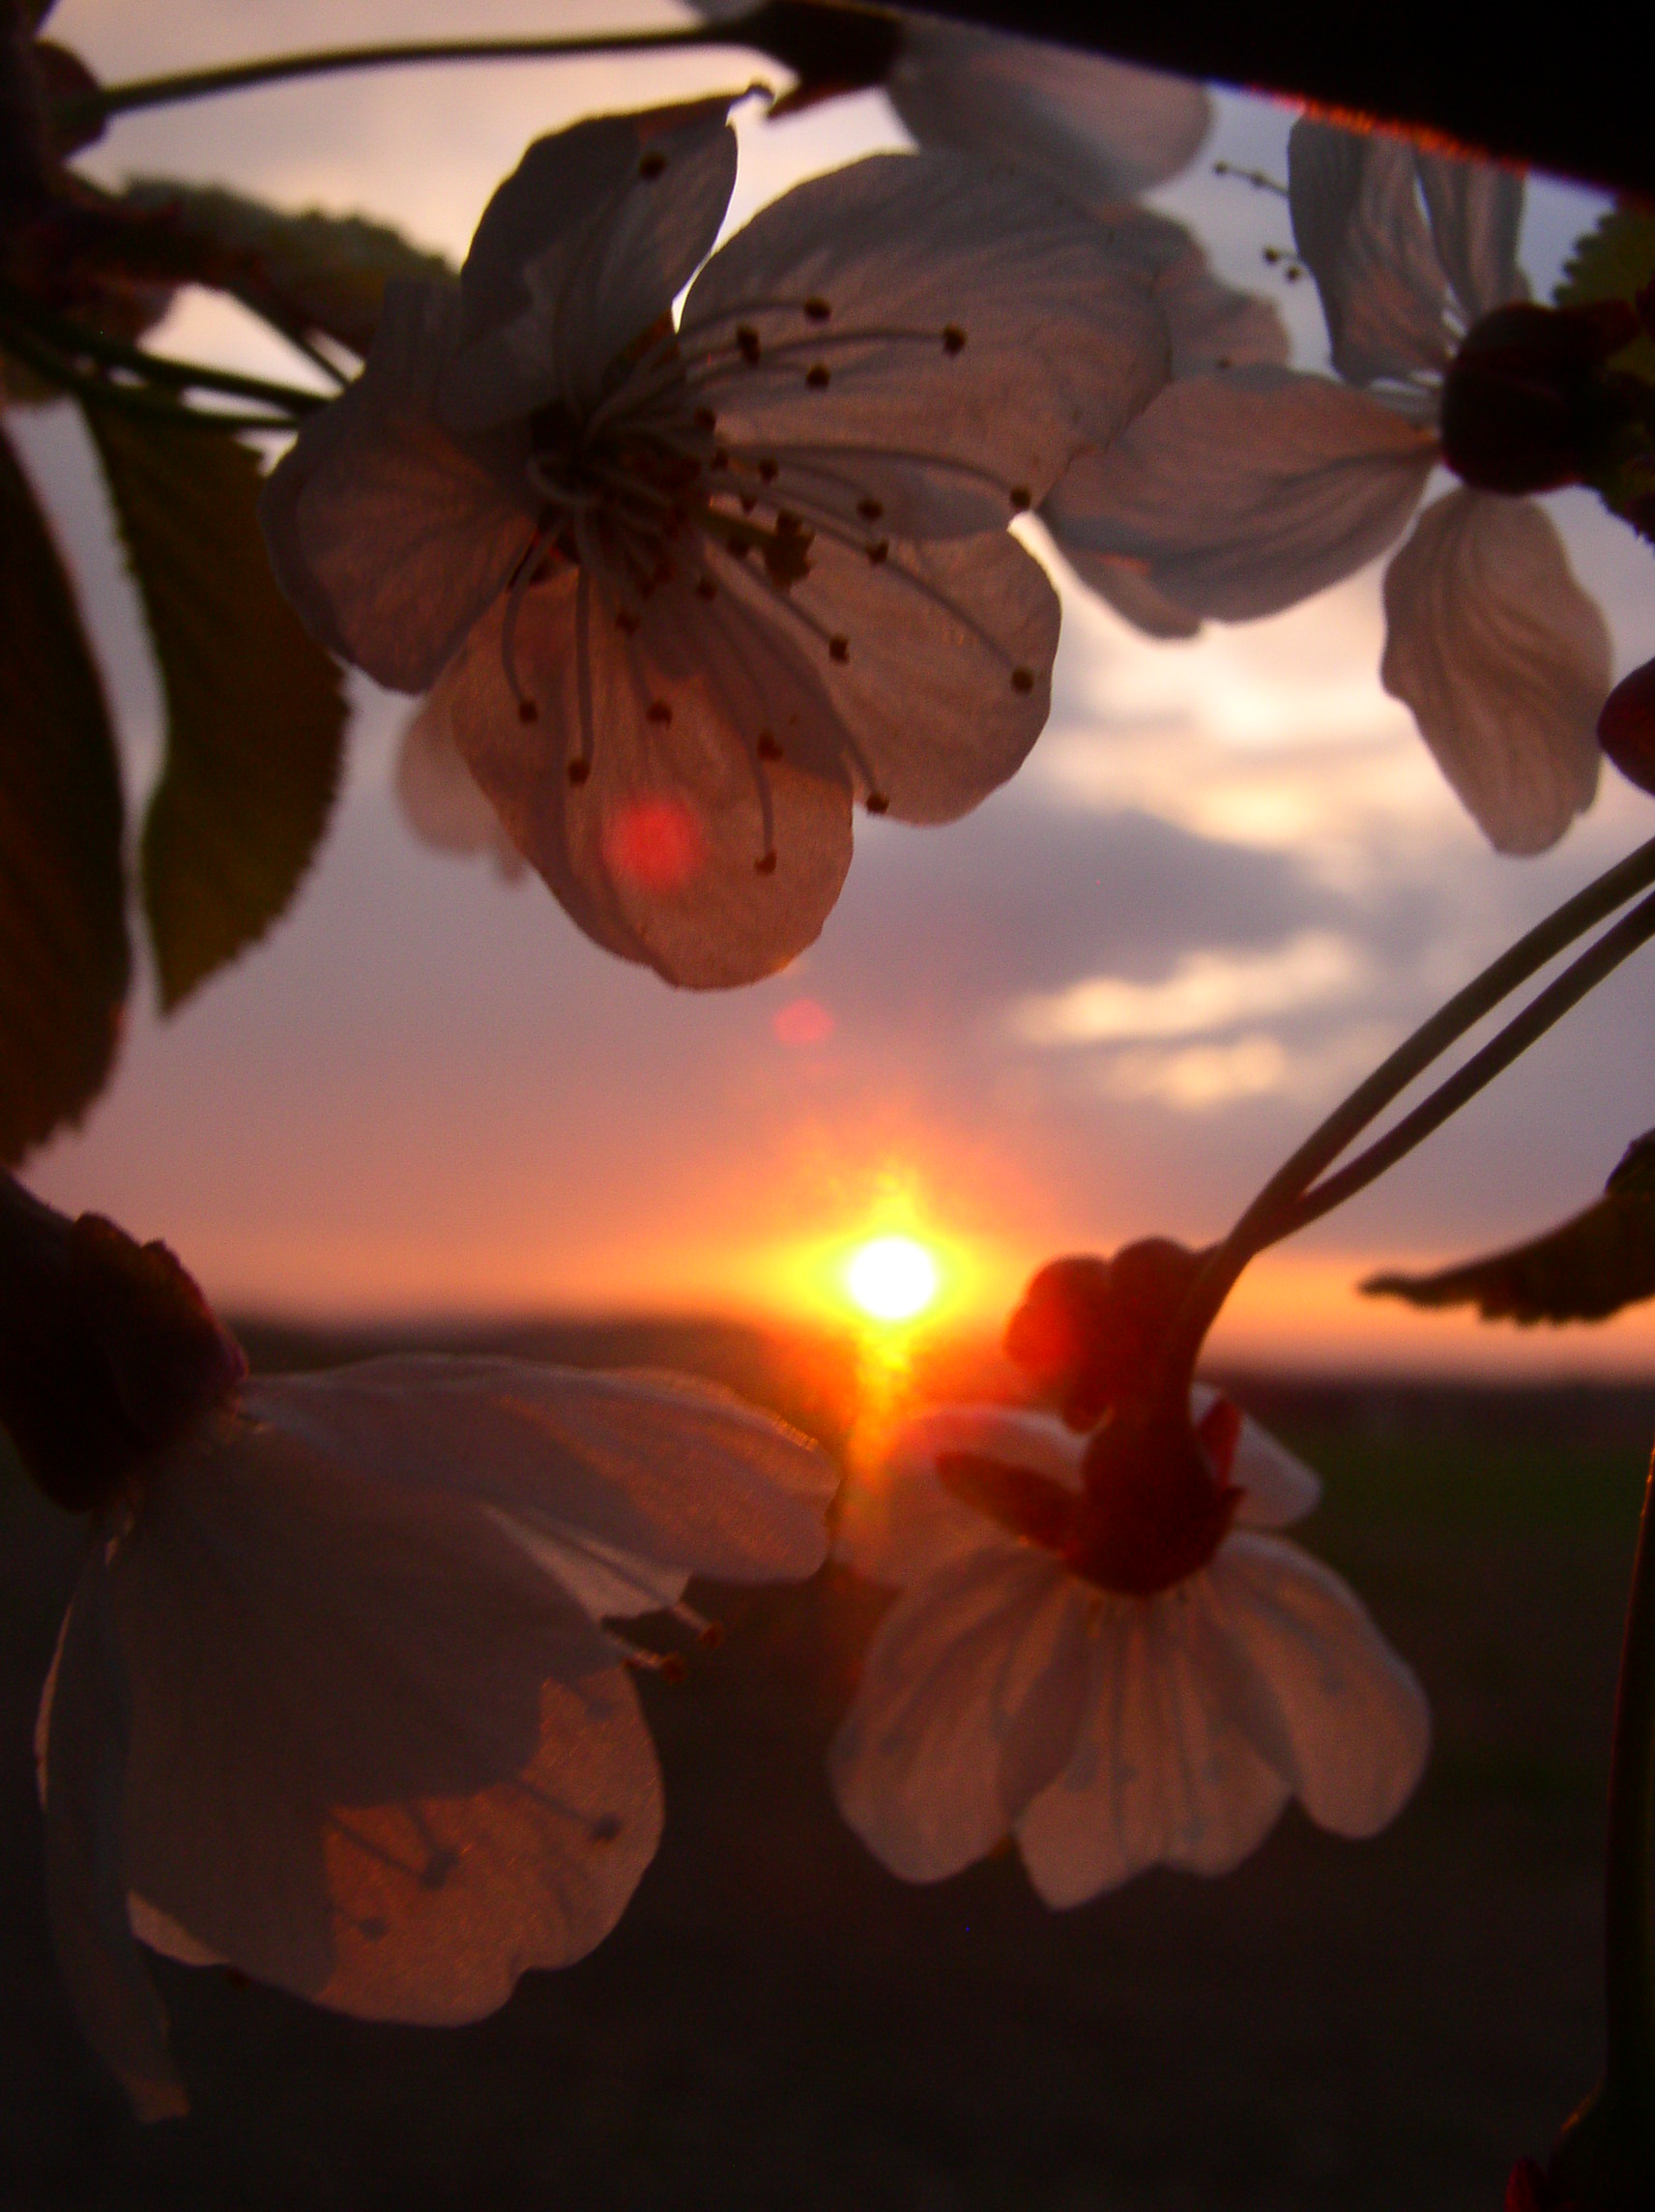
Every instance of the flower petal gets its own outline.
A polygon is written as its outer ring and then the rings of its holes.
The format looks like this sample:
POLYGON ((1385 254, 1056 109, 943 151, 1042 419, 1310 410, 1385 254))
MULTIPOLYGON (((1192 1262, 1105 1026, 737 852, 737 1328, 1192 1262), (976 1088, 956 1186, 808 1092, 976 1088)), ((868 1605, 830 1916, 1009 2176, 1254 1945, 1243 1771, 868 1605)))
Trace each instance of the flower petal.
POLYGON ((1263 365, 1171 384, 1110 451, 1078 460, 1042 511, 1056 538, 1084 578, 1118 592, 1120 560, 1133 562, 1152 591, 1192 614, 1239 621, 1279 611, 1349 575, 1395 539, 1417 502, 1435 458, 1435 439, 1391 410, 1325 378, 1263 365))
POLYGON ((1077 1905, 1158 1863, 1212 1875, 1226 1872, 1256 1848, 1281 1812, 1289 1790, 1239 1723, 1228 1679, 1214 1674, 1202 1616, 1205 1605, 1201 1577, 1156 1600, 1106 1600, 1095 1616, 1087 1697, 1072 1756, 1063 1771, 1036 1797, 1016 1827, 1019 1847, 1037 1893, 1054 1907, 1077 1905))
POLYGON ((890 1439, 875 1471, 851 1477, 843 1494, 834 1543, 834 1556, 870 1579, 903 1586, 919 1582, 971 1552, 985 1548, 1016 1552, 1021 1545, 1008 1531, 952 1496, 937 1478, 937 1461, 943 1453, 964 1454, 1030 1469, 1077 1491, 1086 1441, 1051 1415, 991 1404, 939 1405, 901 1423, 890 1439))
MULTIPOLYGON (((242 1395, 246 1410, 321 1456, 373 1479, 482 1502, 519 1522, 588 1547, 592 1560, 648 1562, 677 1574, 677 1586, 665 1597, 639 1592, 652 1605, 671 1601, 689 1573, 733 1583, 801 1579, 813 1573, 826 1557, 825 1512, 838 1476, 820 1448, 774 1417, 713 1385, 661 1373, 595 1374, 512 1359, 411 1353, 251 1383, 242 1395)), ((622 1613, 648 1608, 615 1603, 591 1610, 622 1613)))
POLYGON ((499 817, 470 771, 454 741, 444 693, 439 686, 405 725, 395 771, 395 792, 403 816, 418 838, 432 849, 456 855, 490 855, 501 877, 512 882, 523 874, 525 862, 507 835, 499 817))
POLYGON ((1538 505, 1460 488, 1428 507, 1385 573, 1387 641, 1380 670, 1383 686, 1408 706, 1448 781, 1497 851, 1530 855, 1552 846, 1595 795, 1599 765, 1596 720, 1611 684, 1610 643, 1602 615, 1575 580, 1556 529, 1538 505))
POLYGON ((760 456, 813 455, 848 480, 840 513, 851 522, 861 501, 881 505, 890 536, 910 538, 960 536, 1002 526, 1019 508, 1039 501, 1084 441, 1105 442, 1145 406, 1166 375, 1166 331, 1138 271, 1113 249, 1107 231, 1035 183, 939 153, 871 158, 801 185, 763 210, 717 252, 689 292, 680 333, 697 393, 715 413, 721 441, 760 456))
POLYGON ((1087 1600, 1056 1561, 1037 1553, 997 1550, 966 1557, 900 1600, 882 1624, 867 1656, 858 1693, 829 1750, 829 1776, 842 1815, 883 1864, 911 1881, 944 1878, 985 1854, 1022 1812, 1029 1793, 1064 1757, 1085 1684, 1087 1600))
POLYGON ((1159 213, 1136 204, 1102 211, 1114 248, 1141 272, 1166 320, 1171 339, 1170 372, 1174 379, 1262 364, 1286 364, 1292 340, 1273 302, 1234 288, 1213 275, 1203 247, 1183 225, 1159 213))
POLYGON ((1211 123, 1211 103, 1202 87, 1188 80, 1060 47, 918 16, 903 18, 901 48, 885 86, 902 121, 921 145, 949 147, 1028 171, 1089 208, 1128 198, 1176 175, 1192 161, 1211 123))
POLYGON ((445 2024, 498 2007, 525 1968, 573 1962, 613 1927, 657 1844, 661 1814, 657 1768, 629 1683, 590 1620, 470 1501, 366 1480, 269 1426, 225 1415, 166 1459, 109 1571, 115 1621, 131 1686, 132 1732, 125 1799, 126 1874, 131 1889, 197 1944, 275 1985, 358 2016, 445 2024))
POLYGON ((1437 253, 1469 324, 1505 304, 1527 297, 1528 286, 1515 260, 1524 209, 1524 188, 1521 174, 1492 164, 1420 151, 1414 156, 1437 253))
POLYGON ((1431 1714, 1415 1677, 1379 1633, 1356 1597, 1335 1574, 1296 1547, 1266 1536, 1239 1532, 1229 1537, 1206 1572, 1219 1624, 1267 1682, 1291 1744, 1295 1791, 1317 1823, 1345 1836, 1375 1834, 1394 1818, 1418 1783, 1429 1749, 1431 1714))
POLYGON ((1201 618, 1176 604, 1149 581, 1147 565, 1128 558, 1094 552, 1080 554, 1069 544, 1062 548, 1079 568, 1088 586, 1140 631, 1165 641, 1186 640, 1197 635, 1203 627, 1201 618))
POLYGON ((525 597, 515 638, 515 663, 537 718, 525 724, 505 671, 503 604, 475 629, 443 684, 444 700, 460 750, 516 843, 579 925, 598 943, 680 984, 705 989, 751 981, 783 966, 815 939, 840 889, 851 855, 851 794, 838 717, 795 640, 739 589, 718 588, 711 604, 694 598, 687 576, 661 587, 646 601, 635 635, 622 630, 602 593, 566 569, 525 597), (570 782, 570 764, 590 764, 586 781, 570 782))
MULTIPOLYGON (((1228 1476, 1244 1494, 1236 1515, 1237 1525, 1263 1528, 1286 1527, 1313 1512, 1322 1497, 1320 1476, 1259 1424, 1243 1414, 1237 1442, 1228 1476)), ((1191 1418, 1198 1423, 1222 1394, 1197 1382, 1191 1390, 1191 1418)))
POLYGON ((435 419, 434 391, 442 365, 457 337, 461 299, 451 284, 392 281, 368 359, 356 382, 306 423, 266 484, 259 511, 276 578, 316 638, 392 689, 426 690, 475 622, 502 590, 531 539, 535 518, 522 467, 487 442, 455 440, 435 419))
POLYGON ((791 617, 821 653, 821 681, 839 716, 846 770, 863 797, 882 797, 892 817, 915 823, 943 823, 962 816, 1016 772, 1049 717, 1051 674, 1060 623, 1060 601, 1043 569, 1013 536, 999 529, 984 536, 916 544, 894 542, 877 566, 863 550, 819 534, 811 549, 812 571, 787 595, 768 594, 776 622, 791 617))
POLYGON ((1415 151, 1407 141, 1305 119, 1294 125, 1289 138, 1290 203, 1295 245, 1319 285, 1335 368, 1357 386, 1444 366, 1450 346, 1443 319, 1448 285, 1419 205, 1415 151))
POLYGON ((662 318, 714 244, 734 186, 738 146, 726 120, 731 101, 720 98, 645 112, 591 118, 534 143, 485 209, 462 274, 465 341, 447 369, 442 388, 443 418, 456 429, 481 430, 530 413, 556 397, 579 412, 595 404, 628 348, 662 318))
POLYGON ((103 1549, 100 1543, 87 1563, 67 1615, 43 1701, 37 1735, 45 1816, 45 1869, 47 1905, 60 1971, 77 2020, 92 2048, 119 2079, 140 2120, 181 2116, 189 2108, 182 2079, 166 2049, 166 2015, 132 1936, 122 1875, 121 1807, 129 1760, 131 1716, 128 1685, 112 1619, 103 1549))

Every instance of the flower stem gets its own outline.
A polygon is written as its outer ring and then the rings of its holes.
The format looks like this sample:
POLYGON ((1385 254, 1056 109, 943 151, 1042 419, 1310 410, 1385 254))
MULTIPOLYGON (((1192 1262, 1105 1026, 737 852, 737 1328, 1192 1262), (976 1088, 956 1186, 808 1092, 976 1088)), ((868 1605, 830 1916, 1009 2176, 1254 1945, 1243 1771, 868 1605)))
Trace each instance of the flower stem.
POLYGON ((38 372, 74 385, 85 377, 78 364, 91 360, 105 368, 127 370, 149 386, 178 393, 199 390, 260 402, 282 410, 290 422, 328 404, 328 395, 302 388, 157 355, 85 328, 29 303, 18 303, 14 295, 0 294, 0 344, 14 345, 38 372))
POLYGON ((1338 1208, 1417 1146, 1514 1061, 1628 956, 1655 936, 1655 900, 1645 899, 1576 961, 1493 1039, 1389 1131, 1335 1174, 1317 1184, 1280 1214, 1267 1242, 1277 1241, 1338 1208))
POLYGON ((84 127, 114 115, 306 77, 419 64, 584 56, 736 44, 732 26, 699 25, 691 28, 621 34, 459 41, 432 41, 330 48, 264 58, 219 68, 171 74, 103 86, 58 102, 54 117, 64 127, 84 127))
MULTIPOLYGON (((1161 1384, 1171 1403, 1181 1406, 1200 1347, 1234 1283, 1254 1254, 1299 1225, 1293 1214, 1319 1178, 1369 1124, 1435 1062, 1501 1002, 1581 936, 1655 882, 1655 839, 1651 839, 1570 899, 1504 952, 1417 1029, 1331 1113, 1266 1182, 1210 1256, 1188 1294, 1162 1351, 1161 1384)), ((1642 923, 1643 908, 1611 932, 1463 1070, 1351 1169, 1371 1167, 1370 1180, 1456 1110, 1655 929, 1642 923), (1387 1149, 1411 1126, 1411 1135, 1397 1150, 1387 1149), (1425 1118, 1445 1099, 1435 1120, 1425 1118)), ((1313 1219, 1338 1202, 1337 1198, 1303 1217, 1313 1219)))

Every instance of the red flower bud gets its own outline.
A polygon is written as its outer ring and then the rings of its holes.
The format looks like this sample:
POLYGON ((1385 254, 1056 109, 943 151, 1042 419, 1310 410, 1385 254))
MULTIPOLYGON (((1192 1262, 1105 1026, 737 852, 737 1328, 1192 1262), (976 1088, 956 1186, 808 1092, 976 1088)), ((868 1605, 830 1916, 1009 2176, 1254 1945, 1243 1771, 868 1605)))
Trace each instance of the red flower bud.
POLYGON ((1060 1408, 1064 1422, 1078 1430, 1091 1429, 1104 1414, 1151 1389, 1161 1343, 1205 1256, 1167 1239, 1150 1237, 1123 1247, 1112 1260, 1075 1255, 1052 1262, 1034 1276, 1005 1332, 1006 1353, 1060 1408))
POLYGON ((1603 750, 1626 777, 1640 789, 1655 794, 1655 658, 1629 673, 1611 693, 1600 713, 1597 730, 1603 750))

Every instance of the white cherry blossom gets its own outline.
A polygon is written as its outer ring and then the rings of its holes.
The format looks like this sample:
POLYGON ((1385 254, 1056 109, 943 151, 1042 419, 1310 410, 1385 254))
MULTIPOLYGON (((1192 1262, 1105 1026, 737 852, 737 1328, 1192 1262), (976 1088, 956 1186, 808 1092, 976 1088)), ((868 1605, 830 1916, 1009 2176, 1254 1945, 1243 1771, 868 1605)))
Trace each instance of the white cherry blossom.
MULTIPOLYGON (((1442 374, 1467 327, 1526 291, 1515 259, 1523 184, 1509 172, 1319 123, 1299 122, 1289 143, 1294 242, 1320 291, 1337 381, 1264 361, 1169 386, 1116 444, 1077 462, 1042 510, 1060 544, 1087 580, 1151 634, 1191 635, 1206 617, 1237 622, 1276 612, 1351 573, 1405 534, 1440 458, 1437 422, 1442 374)), ((1408 706, 1451 785, 1498 851, 1523 854, 1550 847, 1595 796, 1600 754, 1594 727, 1611 677, 1608 634, 1596 605, 1579 587, 1552 520, 1532 503, 1462 487, 1430 505, 1387 573, 1384 685, 1408 706)))
POLYGON ((1036 1891, 1052 1906, 1074 1906, 1157 1863, 1218 1875, 1255 1849, 1292 1795, 1318 1823, 1345 1836, 1370 1836, 1393 1819, 1419 1780, 1429 1742, 1429 1713, 1420 1688, 1347 1586, 1312 1557, 1270 1533, 1313 1509, 1318 1479, 1265 1433, 1199 1387, 1192 1403, 1225 1524, 1203 1565, 1148 1595, 1101 1586, 1048 1546, 1082 1497, 1087 1441, 1050 1415, 992 1406, 940 1407, 904 1424, 882 1470, 849 1492, 837 1554, 864 1575, 903 1589, 874 1639, 857 1697, 829 1753, 832 1784, 843 1815, 887 1868, 913 1881, 945 1878, 1013 1835, 1036 1891), (990 1466, 1021 1511, 991 1515, 967 1500, 959 1471, 990 1466))
POLYGON ((266 491, 265 527, 279 578, 317 635, 388 685, 436 694, 437 709, 514 843, 594 939, 684 985, 737 984, 780 967, 815 937, 849 865, 852 800, 909 821, 941 823, 966 811, 1018 767, 1047 716, 1057 596, 1006 523, 1042 500, 1083 442, 1118 432, 1166 375, 1166 325, 1141 275, 1110 252, 1097 227, 1041 185, 941 152, 876 158, 806 183, 766 208, 708 261, 734 183, 736 144, 723 102, 584 123, 534 145, 484 212, 459 284, 392 284, 363 377, 304 430, 266 491), (694 276, 675 328, 671 303, 694 276))
POLYGON ((186 2096, 135 1938, 186 1963, 222 1962, 333 2009, 373 2019, 448 2024, 500 2006, 527 1968, 570 1964, 602 1939, 622 1913, 659 1839, 662 1801, 657 1762, 624 1661, 636 1654, 600 1621, 681 1605, 690 1574, 739 1582, 801 1578, 821 1563, 832 1469, 806 1440, 713 1387, 660 1375, 589 1375, 508 1360, 410 1356, 250 1382, 143 1465, 131 1499, 103 1517, 64 1625, 38 1729, 50 1907, 64 1977, 85 2030, 146 2118, 183 2111, 186 2096))

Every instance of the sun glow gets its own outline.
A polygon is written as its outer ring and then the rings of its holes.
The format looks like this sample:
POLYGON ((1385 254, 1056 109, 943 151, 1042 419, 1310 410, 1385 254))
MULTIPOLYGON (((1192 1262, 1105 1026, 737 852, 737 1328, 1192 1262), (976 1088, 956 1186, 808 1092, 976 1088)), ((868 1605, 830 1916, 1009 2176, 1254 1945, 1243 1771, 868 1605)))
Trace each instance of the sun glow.
POLYGON ((886 1323, 902 1323, 915 1320, 934 1302, 942 1284, 938 1264, 926 1247, 908 1236, 890 1235, 877 1237, 859 1246, 849 1260, 844 1276, 846 1290, 854 1304, 869 1318, 886 1323))

